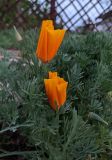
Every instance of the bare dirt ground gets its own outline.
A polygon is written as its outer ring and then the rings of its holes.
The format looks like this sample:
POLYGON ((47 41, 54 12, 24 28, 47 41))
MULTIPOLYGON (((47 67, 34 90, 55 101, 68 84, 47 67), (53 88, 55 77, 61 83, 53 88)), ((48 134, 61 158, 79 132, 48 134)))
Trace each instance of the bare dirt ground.
MULTIPOLYGON (((13 60, 17 60, 21 59, 21 54, 20 50, 14 49, 7 49, 7 51, 8 51, 10 55, 10 59, 13 60)), ((1 52, 0 55, 0 61, 4 59, 4 56, 1 52)))

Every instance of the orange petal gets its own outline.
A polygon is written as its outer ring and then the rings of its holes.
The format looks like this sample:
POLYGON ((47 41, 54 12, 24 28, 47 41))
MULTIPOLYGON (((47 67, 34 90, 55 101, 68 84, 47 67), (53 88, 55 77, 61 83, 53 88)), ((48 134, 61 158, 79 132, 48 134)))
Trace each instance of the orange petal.
POLYGON ((61 106, 65 103, 66 99, 66 92, 68 83, 66 82, 63 83, 57 86, 57 93, 59 102, 59 106, 61 106))
POLYGON ((57 88, 56 90, 58 81, 57 79, 45 79, 44 81, 45 85, 46 93, 48 97, 49 102, 53 109, 56 110, 56 102, 59 107, 59 102, 57 92, 57 88))
POLYGON ((50 79, 58 77, 57 76, 57 72, 49 72, 49 77, 50 79))
POLYGON ((58 77, 58 84, 66 83, 64 82, 66 81, 62 78, 58 77))
POLYGON ((47 29, 54 29, 53 24, 54 23, 50 20, 46 20, 48 21, 43 21, 42 24, 42 26, 39 39, 37 48, 36 53, 37 57, 43 61, 43 62, 47 62, 47 58, 48 60, 47 55, 47 46, 48 48, 47 39, 47 29))
POLYGON ((64 36, 65 32, 65 30, 48 30, 47 32, 48 36, 47 34, 48 45, 47 52, 48 56, 46 57, 48 57, 48 61, 49 61, 56 55, 58 48, 59 48, 64 36))

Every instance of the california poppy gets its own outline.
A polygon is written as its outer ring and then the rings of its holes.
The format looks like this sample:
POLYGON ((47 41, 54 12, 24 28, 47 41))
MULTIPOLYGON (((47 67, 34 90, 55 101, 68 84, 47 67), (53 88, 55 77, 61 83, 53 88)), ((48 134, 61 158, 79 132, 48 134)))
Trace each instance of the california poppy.
POLYGON ((55 111, 58 106, 58 109, 65 103, 66 99, 66 93, 68 82, 66 82, 62 77, 61 79, 58 75, 57 77, 57 72, 49 72, 49 79, 44 79, 46 93, 48 97, 49 102, 51 106, 55 111))
POLYGON ((54 30, 53 21, 51 20, 45 20, 42 22, 42 26, 39 39, 38 42, 38 44, 36 52, 37 57, 43 62, 45 63, 48 62, 53 59, 54 55, 55 56, 58 49, 63 39, 65 32, 65 30, 59 30, 61 29, 54 30))

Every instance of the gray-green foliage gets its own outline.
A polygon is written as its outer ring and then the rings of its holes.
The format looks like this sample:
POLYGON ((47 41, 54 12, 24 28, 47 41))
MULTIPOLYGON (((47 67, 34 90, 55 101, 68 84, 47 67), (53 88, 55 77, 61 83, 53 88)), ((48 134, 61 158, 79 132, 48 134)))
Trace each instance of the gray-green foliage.
POLYGON ((112 129, 111 125, 112 117, 112 43, 112 35, 108 33, 93 33, 86 35, 79 35, 67 33, 65 39, 56 56, 50 63, 39 66, 39 62, 35 55, 35 51, 37 43, 37 32, 32 30, 33 31, 27 31, 23 36, 23 41, 18 46, 24 58, 16 62, 9 63, 8 57, 11 56, 2 49, 2 54, 7 55, 4 60, 0 62, 0 122, 1 126, 0 135, 0 149, 1 153, 0 157, 4 157, 8 155, 22 155, 31 160, 72 160, 89 160, 89 156, 95 160, 111 160, 112 140, 112 129), (52 110, 49 104, 45 93, 44 82, 44 78, 47 78, 49 71, 57 71, 59 75, 68 81, 67 98, 65 105, 58 111, 52 110), (25 144, 26 148, 31 148, 28 150, 13 150, 12 152, 4 151, 3 144, 7 142, 5 139, 8 135, 4 136, 7 130, 13 133, 19 132, 19 135, 25 137, 25 144), (95 119, 94 116, 89 117, 90 113, 95 113, 95 119), (108 123, 106 126, 103 120, 108 123))

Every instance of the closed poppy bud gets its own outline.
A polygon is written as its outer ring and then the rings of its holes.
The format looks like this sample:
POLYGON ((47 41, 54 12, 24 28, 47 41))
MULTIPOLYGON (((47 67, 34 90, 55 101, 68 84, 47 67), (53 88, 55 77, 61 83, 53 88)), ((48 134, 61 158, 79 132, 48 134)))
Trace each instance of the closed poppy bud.
POLYGON ((49 79, 44 79, 46 93, 48 97, 49 102, 51 106, 55 111, 58 106, 58 109, 65 103, 66 99, 66 93, 68 82, 66 82, 62 77, 61 79, 58 75, 57 77, 57 72, 49 72, 49 79))
POLYGON ((17 41, 22 41, 22 37, 14 25, 15 36, 17 41))
POLYGON ((56 53, 58 49, 59 48, 64 36, 65 32, 65 30, 59 30, 61 29, 54 30, 53 21, 51 20, 46 20, 42 22, 42 25, 40 35, 38 42, 38 44, 36 52, 37 57, 43 62, 46 63, 53 59, 56 54, 56 53))

